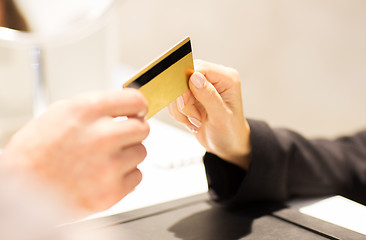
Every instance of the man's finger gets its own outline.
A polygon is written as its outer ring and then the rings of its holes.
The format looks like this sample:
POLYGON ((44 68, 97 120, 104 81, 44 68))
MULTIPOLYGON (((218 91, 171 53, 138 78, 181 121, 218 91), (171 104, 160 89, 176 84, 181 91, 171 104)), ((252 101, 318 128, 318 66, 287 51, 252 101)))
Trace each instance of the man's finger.
POLYGON ((130 146, 141 143, 148 136, 149 132, 149 126, 146 120, 137 118, 132 118, 126 119, 119 121, 115 121, 110 118, 103 118, 98 121, 95 125, 94 131, 94 135, 98 136, 100 143, 100 147, 105 146, 108 148, 112 148, 116 150, 122 148, 130 146))
POLYGON ((95 115, 100 116, 110 116, 114 117, 121 116, 134 116, 143 117, 147 114, 148 108, 148 104, 142 93, 135 89, 124 89, 120 90, 106 92, 86 95, 80 98, 81 106, 90 109, 85 109, 95 115))
POLYGON ((146 149, 143 144, 139 143, 139 144, 134 145, 124 148, 117 153, 116 154, 113 158, 117 162, 116 165, 120 167, 118 168, 122 170, 121 171, 125 173, 131 171, 137 167, 145 158, 147 155, 146 149))

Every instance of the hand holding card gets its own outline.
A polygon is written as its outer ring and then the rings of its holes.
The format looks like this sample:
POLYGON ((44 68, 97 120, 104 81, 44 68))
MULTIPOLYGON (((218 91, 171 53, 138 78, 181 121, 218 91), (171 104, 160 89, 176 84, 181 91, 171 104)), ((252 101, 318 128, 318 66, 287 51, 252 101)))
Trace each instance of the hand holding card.
POLYGON ((188 90, 188 81, 190 76, 194 71, 192 52, 190 38, 187 37, 160 57, 148 65, 123 85, 123 87, 129 87, 139 89, 146 98, 149 104, 149 111, 146 118, 150 118, 188 90))

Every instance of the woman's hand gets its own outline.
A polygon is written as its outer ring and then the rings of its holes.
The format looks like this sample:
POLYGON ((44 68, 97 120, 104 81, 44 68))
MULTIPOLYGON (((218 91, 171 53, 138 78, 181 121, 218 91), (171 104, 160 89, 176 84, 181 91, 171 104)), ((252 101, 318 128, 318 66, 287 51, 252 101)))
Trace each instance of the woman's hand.
POLYGON ((234 69, 214 64, 199 60, 195 60, 195 71, 190 78, 189 83, 190 90, 181 96, 175 101, 169 105, 169 111, 171 116, 179 122, 187 126, 190 131, 194 133, 199 142, 205 147, 207 151, 215 154, 222 158, 247 170, 249 165, 251 148, 250 143, 250 130, 249 125, 244 116, 242 103, 241 90, 241 82, 238 72, 234 69))

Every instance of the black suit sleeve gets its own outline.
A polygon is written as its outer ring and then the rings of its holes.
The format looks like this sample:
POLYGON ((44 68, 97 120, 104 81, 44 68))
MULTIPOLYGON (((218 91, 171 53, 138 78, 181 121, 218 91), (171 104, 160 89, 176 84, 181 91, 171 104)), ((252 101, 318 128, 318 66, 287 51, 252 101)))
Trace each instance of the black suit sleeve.
POLYGON ((296 196, 316 196, 332 194, 340 194, 360 202, 365 202, 366 198, 366 130, 352 136, 339 138, 334 140, 315 139, 309 140, 295 132, 284 129, 272 129, 265 122, 249 120, 249 124, 251 128, 251 142, 252 146, 251 163, 247 172, 234 165, 226 162, 215 155, 208 153, 203 157, 211 196, 218 202, 226 203, 252 201, 283 201, 296 196))

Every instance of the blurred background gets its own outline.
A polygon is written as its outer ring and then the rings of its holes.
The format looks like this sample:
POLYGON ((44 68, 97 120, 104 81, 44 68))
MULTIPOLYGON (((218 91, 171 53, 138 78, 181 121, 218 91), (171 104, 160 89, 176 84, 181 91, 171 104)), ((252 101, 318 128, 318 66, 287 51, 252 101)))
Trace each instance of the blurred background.
MULTIPOLYGON (((366 1, 360 0, 280 0, 276 1, 262 0, 188 0, 184 1, 170 0, 62 0, 17 0, 16 3, 27 22, 31 32, 22 37, 0 33, 0 119, 11 118, 3 127, 3 134, 10 121, 14 125, 14 119, 19 119, 16 128, 31 116, 32 87, 29 83, 34 72, 25 66, 29 59, 29 50, 37 46, 42 49, 42 80, 46 87, 47 102, 52 102, 58 99, 70 97, 80 92, 117 87, 134 72, 154 59, 186 36, 191 36, 194 57, 236 68, 241 76, 246 117, 265 120, 273 126, 291 128, 311 137, 323 136, 328 137, 351 133, 366 126, 366 25, 366 1), (19 46, 26 46, 24 52, 19 46), (14 41, 23 43, 13 45, 14 41)), ((179 128, 183 128, 171 120, 165 109, 155 117, 179 128)))
MULTIPOLYGON (((160 0, 151 1, 145 0, 126 0, 120 16, 123 31, 121 57, 123 62, 137 68, 142 66, 184 36, 189 35, 192 40, 194 57, 233 67, 239 71, 243 84, 243 94, 246 117, 265 120, 274 126, 291 128, 313 137, 320 136, 333 137, 340 134, 349 133, 366 126, 366 9, 366 2, 361 0, 342 1, 338 0, 280 0, 276 1, 264 0, 190 0, 182 1, 160 0)), ((167 115, 164 111, 157 116, 165 119, 167 115)))

